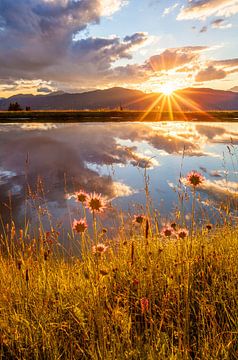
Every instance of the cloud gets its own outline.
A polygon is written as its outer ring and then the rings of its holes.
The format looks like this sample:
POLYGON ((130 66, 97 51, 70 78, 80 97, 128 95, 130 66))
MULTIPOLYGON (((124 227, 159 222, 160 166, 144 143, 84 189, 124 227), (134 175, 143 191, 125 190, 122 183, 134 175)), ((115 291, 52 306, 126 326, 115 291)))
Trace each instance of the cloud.
POLYGON ((203 183, 199 189, 200 191, 205 193, 215 200, 218 204, 223 204, 221 203, 227 204, 229 199, 229 205, 233 208, 237 208, 238 202, 238 187, 237 182, 229 181, 228 182, 226 179, 216 180, 213 181, 207 180, 203 183))
POLYGON ((224 29, 231 28, 232 26, 232 24, 230 23, 228 23, 224 20, 226 19, 220 18, 218 19, 217 19, 211 22, 211 27, 217 29, 224 29))
POLYGON ((238 67, 238 58, 234 58, 234 59, 217 60, 215 60, 211 63, 216 66, 229 67, 227 68, 234 67, 238 67))
MULTIPOLYGON (((35 189, 37 180, 40 175, 45 189, 45 199, 57 210, 60 215, 67 213, 64 192, 66 180, 67 194, 83 188, 89 192, 96 191, 111 199, 120 196, 131 196, 135 191, 121 182, 114 182, 113 177, 109 175, 103 175, 107 166, 114 173, 116 166, 135 166, 141 168, 159 166, 159 157, 165 154, 171 154, 179 158, 184 154, 186 158, 194 156, 215 156, 203 151, 208 145, 223 142, 229 144, 232 133, 236 138, 237 143, 237 132, 233 134, 231 125, 215 126, 208 126, 200 124, 170 122, 166 123, 148 124, 143 123, 123 124, 115 123, 109 124, 97 124, 70 124, 59 125, 53 124, 30 124, 0 126, 0 153, 2 159, 0 173, 0 210, 2 214, 8 215, 4 203, 8 203, 9 191, 12 195, 12 208, 16 214, 25 214, 22 210, 26 200, 25 187, 25 180, 26 158, 28 158, 27 167, 30 185, 35 189), (138 143, 143 144, 140 150, 138 147, 138 143), (150 149, 148 153, 143 149, 150 149)), ((212 176, 218 175, 209 173, 212 176)))
MULTIPOLYGON (((197 187, 197 191, 209 195, 209 199, 208 204, 211 205, 213 201, 221 206, 224 204, 229 204, 231 208, 236 209, 238 204, 238 187, 237 182, 231 181, 227 181, 227 179, 221 179, 212 181, 206 178, 205 181, 197 187)), ((183 184, 189 187, 193 187, 188 183, 186 178, 182 178, 181 180, 183 184)), ((210 176, 215 177, 221 177, 217 171, 213 173, 215 174, 209 173, 210 176)), ((169 186, 176 188, 172 182, 169 186)), ((200 170, 206 170, 204 167, 200 170)), ((208 201, 203 201, 204 204, 208 201)))
POLYGON ((163 16, 165 16, 171 13, 172 12, 178 7, 179 3, 175 3, 175 4, 169 7, 165 8, 164 13, 163 11, 163 16))
POLYGON ((188 64, 198 59, 199 57, 199 53, 202 51, 207 49, 207 47, 201 46, 192 46, 188 47, 172 48, 166 50, 160 54, 152 56, 149 60, 149 64, 151 68, 155 71, 159 71, 173 69, 183 65, 188 64))
POLYGON ((208 62, 208 65, 206 69, 202 69, 201 71, 196 74, 195 80, 198 82, 203 81, 207 81, 225 78, 227 75, 238 72, 238 57, 233 59, 215 60, 208 62))
MULTIPOLYGON (((3 83, 0 86, 0 90, 5 91, 12 91, 19 92, 26 91, 30 93, 34 87, 38 93, 40 89, 49 89, 49 92, 55 91, 56 89, 52 84, 50 81, 42 81, 41 79, 28 81, 30 80, 15 80, 10 78, 8 79, 4 79, 0 80, 0 84, 3 83)), ((42 91, 45 92, 47 91, 42 91)))
POLYGON ((208 28, 207 26, 203 26, 200 30, 199 32, 202 33, 207 32, 208 28))
POLYGON ((216 137, 216 136, 220 136, 224 134, 225 134, 226 130, 224 129, 226 128, 213 126, 201 125, 196 125, 196 130, 200 133, 198 134, 204 135, 210 140, 216 137))
POLYGON ((104 16, 110 16, 117 11, 121 9, 120 8, 128 4, 129 0, 101 0, 101 15, 104 16))
POLYGON ((53 90, 47 87, 41 87, 37 89, 37 92, 42 93, 51 93, 52 91, 53 90))
POLYGON ((147 40, 147 34, 140 32, 127 36, 122 39, 116 36, 107 38, 97 38, 89 37, 84 39, 77 36, 90 25, 99 23, 102 16, 111 15, 129 2, 122 0, 83 0, 79 1, 69 0, 48 1, 44 0, 0 0, 0 22, 1 26, 0 37, 0 78, 16 80, 35 80, 36 76, 45 81, 52 80, 54 84, 68 82, 72 82, 72 87, 89 82, 88 87, 96 85, 95 74, 98 82, 107 83, 107 78, 112 70, 112 65, 119 59, 131 59, 131 51, 147 40))
MULTIPOLYGON (((94 37, 87 35, 88 28, 95 24, 99 24, 103 16, 111 16, 130 2, 125 0, 30 0, 0 0, 0 77, 1 81, 0 90, 10 94, 14 92, 29 92, 33 89, 34 93, 41 92, 47 93, 47 88, 52 91, 61 90, 72 92, 106 87, 136 85, 153 88, 153 82, 158 84, 158 75, 162 76, 159 81, 167 81, 167 77, 170 70, 188 66, 190 74, 178 74, 186 77, 186 81, 194 76, 196 66, 204 72, 201 53, 210 48, 203 46, 191 46, 176 48, 169 48, 160 53, 150 57, 140 64, 134 62, 133 57, 139 47, 145 46, 151 37, 147 33, 138 32, 122 36, 94 37)), ((177 2, 164 10, 166 15, 179 6, 177 2)), ((221 76, 223 69, 217 69, 221 76)), ((216 64, 208 63, 215 68, 216 64)))
POLYGON ((196 83, 197 82, 212 81, 210 80, 222 79, 226 77, 227 75, 227 74, 224 70, 218 69, 217 69, 211 65, 205 69, 198 72, 195 78, 196 83))
POLYGON ((8 202, 8 195, 11 191, 15 221, 22 212, 21 210, 25 202, 25 174, 26 158, 28 158, 28 173, 30 185, 34 192, 39 175, 44 185, 46 200, 54 206, 54 214, 57 208, 61 218, 65 212, 66 203, 64 197, 65 180, 67 184, 67 192, 71 193, 78 189, 83 188, 89 192, 96 191, 111 199, 120 196, 129 196, 135 191, 122 183, 114 182, 111 176, 102 175, 96 166, 111 165, 125 165, 130 164, 142 168, 146 167, 157 166, 155 162, 136 152, 137 148, 133 146, 129 147, 121 145, 118 139, 127 139, 133 142, 142 139, 144 135, 149 136, 146 132, 149 128, 143 125, 123 126, 123 130, 120 124, 115 124, 110 127, 104 125, 100 126, 95 130, 95 125, 83 125, 79 127, 74 125, 60 127, 46 127, 41 124, 28 124, 28 127, 16 125, 11 126, 10 131, 6 133, 7 127, 0 128, 0 152, 3 160, 1 164, 0 191, 0 210, 7 220, 8 212, 4 207, 8 202), (10 151, 14 147, 14 152, 10 151))
POLYGON ((188 5, 181 8, 176 20, 182 20, 201 19, 205 19, 211 16, 221 16, 228 17, 238 13, 238 0, 190 0, 188 5))

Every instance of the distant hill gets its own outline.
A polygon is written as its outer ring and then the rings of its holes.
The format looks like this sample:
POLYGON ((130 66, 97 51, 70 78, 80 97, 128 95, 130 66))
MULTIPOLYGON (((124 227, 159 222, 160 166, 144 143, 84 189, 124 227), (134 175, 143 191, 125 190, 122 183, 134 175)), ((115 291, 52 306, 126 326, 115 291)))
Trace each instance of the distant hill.
MULTIPOLYGON (((163 101, 163 95, 158 102, 161 93, 145 93, 141 91, 116 87, 109 89, 92 91, 74 94, 64 93, 53 93, 45 95, 16 95, 6 99, 0 99, 0 110, 7 110, 10 102, 18 102, 22 108, 30 106, 32 110, 76 110, 87 109, 91 110, 100 109, 113 109, 120 108, 134 110, 143 110, 149 107, 160 109, 163 101)), ((238 110, 238 93, 231 91, 216 90, 205 88, 189 88, 176 91, 177 96, 174 97, 178 105, 177 109, 174 101, 173 109, 190 110, 238 110)), ((168 110, 169 102, 165 98, 164 105, 164 111, 168 110)), ((171 100, 173 104, 173 96, 171 100)))
POLYGON ((234 86, 234 87, 230 89, 231 90, 229 91, 238 92, 238 86, 234 86))

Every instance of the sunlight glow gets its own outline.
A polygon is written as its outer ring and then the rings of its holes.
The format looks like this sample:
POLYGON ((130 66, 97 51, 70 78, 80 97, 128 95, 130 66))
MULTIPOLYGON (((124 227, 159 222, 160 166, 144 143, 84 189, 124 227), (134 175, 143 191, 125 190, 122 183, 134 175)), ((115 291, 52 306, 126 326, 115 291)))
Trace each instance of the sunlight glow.
POLYGON ((176 86, 174 84, 170 83, 166 83, 162 85, 160 89, 160 90, 164 95, 168 96, 172 95, 172 93, 176 90, 176 86))

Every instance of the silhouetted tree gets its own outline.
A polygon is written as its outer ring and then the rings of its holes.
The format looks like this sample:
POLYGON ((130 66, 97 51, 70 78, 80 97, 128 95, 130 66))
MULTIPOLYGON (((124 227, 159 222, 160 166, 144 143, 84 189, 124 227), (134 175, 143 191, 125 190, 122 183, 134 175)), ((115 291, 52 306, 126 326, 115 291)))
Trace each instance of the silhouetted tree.
POLYGON ((10 103, 8 110, 9 111, 21 111, 22 109, 19 104, 18 102, 12 102, 14 103, 10 103))
POLYGON ((26 106, 25 110, 27 111, 31 111, 31 107, 30 106, 26 106))

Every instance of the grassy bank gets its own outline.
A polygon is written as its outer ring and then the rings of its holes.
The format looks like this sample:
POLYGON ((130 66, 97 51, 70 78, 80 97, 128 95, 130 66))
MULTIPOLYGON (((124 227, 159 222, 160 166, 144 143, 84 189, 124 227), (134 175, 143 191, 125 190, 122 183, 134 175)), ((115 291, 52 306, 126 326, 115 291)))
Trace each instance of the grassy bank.
POLYGON ((178 225, 173 224, 174 232, 170 234, 152 225, 152 218, 148 218, 131 224, 130 236, 122 223, 115 239, 108 238, 105 230, 95 226, 93 238, 89 238, 87 230, 78 233, 73 237, 69 237, 72 247, 82 245, 81 258, 72 255, 62 256, 57 234, 39 229, 34 238, 27 234, 27 230, 16 229, 14 224, 5 226, 1 236, 2 250, 0 257, 0 353, 2 359, 119 359, 222 359, 238 359, 238 229, 227 224, 221 227, 208 225, 192 234, 181 233, 178 225))
POLYGON ((112 122, 135 121, 167 121, 171 120, 184 121, 238 121, 238 111, 219 111, 197 112, 190 111, 186 112, 173 112, 173 114, 166 112, 159 112, 151 111, 147 113, 144 111, 116 111, 112 110, 92 111, 58 111, 50 110, 48 111, 20 111, 16 112, 12 111, 0 111, 0 122, 67 122, 107 122, 112 121, 112 122))

